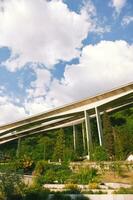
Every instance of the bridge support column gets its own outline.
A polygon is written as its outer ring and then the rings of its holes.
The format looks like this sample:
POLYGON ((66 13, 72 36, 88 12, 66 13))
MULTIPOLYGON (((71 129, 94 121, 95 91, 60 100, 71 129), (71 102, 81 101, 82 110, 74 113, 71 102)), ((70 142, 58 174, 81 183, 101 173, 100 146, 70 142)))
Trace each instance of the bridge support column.
POLYGON ((103 145, 103 133, 102 126, 101 119, 99 111, 97 107, 95 107, 96 118, 97 124, 98 134, 100 147, 101 146, 103 145))
POLYGON ((85 119, 86 134, 87 141, 87 145, 88 159, 91 159, 92 143, 91 128, 90 122, 90 118, 87 112, 88 111, 84 111, 85 119))

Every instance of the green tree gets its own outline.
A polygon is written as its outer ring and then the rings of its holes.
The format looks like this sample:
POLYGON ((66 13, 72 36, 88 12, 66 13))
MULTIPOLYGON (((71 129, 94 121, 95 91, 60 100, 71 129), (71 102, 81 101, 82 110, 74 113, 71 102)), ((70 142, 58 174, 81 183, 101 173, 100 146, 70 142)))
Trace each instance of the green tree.
POLYGON ((64 132, 63 129, 60 129, 58 133, 57 139, 54 151, 53 158, 55 161, 63 161, 64 160, 64 156, 65 142, 64 132))
POLYGON ((103 119, 103 132, 104 146, 107 151, 108 154, 110 159, 113 159, 114 157, 115 152, 114 149, 114 138, 112 126, 110 120, 110 119, 107 112, 104 112, 103 119))
POLYGON ((115 159, 118 160, 123 160, 124 156, 124 151, 122 150, 124 150, 123 146, 122 142, 123 144, 122 140, 123 142, 122 138, 122 135, 118 129, 115 128, 113 129, 115 141, 115 159))

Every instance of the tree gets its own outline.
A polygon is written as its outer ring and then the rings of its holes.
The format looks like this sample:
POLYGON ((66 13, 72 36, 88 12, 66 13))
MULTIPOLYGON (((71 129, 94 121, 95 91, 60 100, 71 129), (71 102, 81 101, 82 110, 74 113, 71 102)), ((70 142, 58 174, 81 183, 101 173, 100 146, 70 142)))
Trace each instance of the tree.
POLYGON ((60 129, 58 133, 57 139, 54 151, 53 158, 55 161, 63 161, 64 160, 64 156, 65 142, 64 132, 63 129, 60 129))
POLYGON ((115 153, 114 148, 114 139, 113 130, 111 124, 110 119, 107 113, 108 112, 104 112, 103 119, 103 134, 104 146, 107 151, 108 154, 110 159, 111 159, 113 158, 115 153))
POLYGON ((124 151, 122 141, 122 135, 118 129, 119 128, 113 128, 113 130, 115 141, 115 159, 118 160, 122 160, 124 157, 124 151))

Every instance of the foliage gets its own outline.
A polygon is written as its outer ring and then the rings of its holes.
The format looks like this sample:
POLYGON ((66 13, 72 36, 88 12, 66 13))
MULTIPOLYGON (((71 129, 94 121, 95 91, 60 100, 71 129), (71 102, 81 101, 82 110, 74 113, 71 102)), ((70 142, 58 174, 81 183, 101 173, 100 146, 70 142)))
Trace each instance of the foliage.
POLYGON ((31 173, 32 169, 33 171, 34 166, 34 162, 29 156, 25 155, 22 155, 24 156, 19 159, 16 159, 13 163, 15 168, 18 170, 23 170, 24 173, 31 173))
POLYGON ((73 149, 71 147, 67 148, 69 147, 65 147, 64 152, 64 162, 69 162, 73 160, 76 160, 77 158, 77 156, 73 149))
POLYGON ((23 200, 24 199, 22 195, 20 194, 14 194, 10 196, 9 199, 10 200, 23 200))
POLYGON ((68 191, 68 193, 73 194, 81 193, 80 192, 80 190, 77 184, 69 183, 65 185, 65 189, 69 190, 68 191))
POLYGON ((55 147, 53 156, 53 160, 56 161, 63 161, 64 160, 64 156, 65 142, 64 132, 63 129, 59 129, 61 130, 58 132, 58 134, 55 147))
POLYGON ((98 190, 88 190, 86 191, 82 191, 83 194, 107 194, 107 192, 106 191, 98 190))
POLYGON ((108 155, 109 155, 109 159, 111 159, 111 161, 114 157, 115 152, 114 151, 114 138, 113 131, 109 116, 108 116, 107 112, 104 112, 103 119, 103 133, 104 139, 103 137, 104 141, 104 146, 107 151, 108 155))
POLYGON ((124 188, 122 187, 120 188, 116 191, 113 193, 118 194, 133 194, 133 187, 128 188, 124 188))
POLYGON ((34 187, 32 188, 28 188, 28 190, 26 191, 24 200, 47 200, 49 193, 49 191, 46 191, 40 188, 36 188, 34 187))
POLYGON ((116 175, 120 177, 123 177, 124 175, 124 170, 121 165, 121 163, 117 162, 113 162, 115 163, 112 163, 110 167, 111 169, 114 173, 114 175, 116 175))
POLYGON ((78 184, 88 184, 92 182, 96 182, 98 179, 98 170, 94 168, 82 168, 79 170, 80 171, 76 173, 71 176, 71 181, 78 184))
POLYGON ((36 177, 35 182, 40 185, 43 185, 45 183, 53 183, 57 182, 60 183, 64 183, 70 176, 72 172, 71 171, 68 166, 61 164, 63 165, 51 164, 50 164, 46 162, 39 162, 39 163, 36 168, 34 174, 38 176, 36 177))
POLYGON ((35 167, 34 174, 35 175, 43 175, 46 171, 47 170, 49 165, 47 161, 41 160, 39 161, 38 161, 35 167))
POLYGON ((82 195, 78 196, 74 199, 77 200, 89 200, 89 198, 82 195))
POLYGON ((89 189, 98 189, 99 187, 98 183, 92 182, 93 183, 89 183, 89 189))
POLYGON ((49 198, 52 200, 71 200, 71 197, 70 196, 58 193, 57 193, 51 196, 53 197, 49 198))
POLYGON ((2 193, 2 195, 8 199, 11 199, 9 198, 13 195, 19 194, 22 194, 23 190, 25 187, 25 186, 22 180, 22 176, 16 173, 14 170, 10 169, 6 169, 3 171, 1 171, 0 176, 0 193, 2 193))
POLYGON ((93 160, 98 161, 104 161, 108 160, 108 155, 106 149, 102 146, 97 146, 94 150, 93 157, 92 155, 93 160))
POLYGON ((126 159, 129 154, 133 152, 133 118, 133 108, 129 108, 131 109, 127 109, 120 112, 115 113, 113 116, 114 135, 115 137, 115 154, 116 160, 121 160, 126 159), (116 123, 116 121, 123 122, 121 123, 116 123))
POLYGON ((113 130, 115 138, 115 144, 114 142, 115 146, 115 160, 123 160, 124 158, 124 151, 122 150, 124 150, 122 142, 122 139, 120 131, 116 128, 113 129, 113 130))
MULTIPOLYGON (((21 139, 18 161, 21 161, 17 164, 22 165, 23 154, 25 157, 25 161, 29 160, 28 166, 24 167, 24 166, 20 166, 19 169, 26 169, 23 171, 32 171, 34 167, 34 163, 31 167, 30 165, 30 159, 35 163, 40 160, 51 160, 54 158, 55 161, 59 161, 59 159, 66 162, 76 160, 86 154, 83 148, 82 131, 81 132, 82 127, 81 124, 76 125, 77 132, 76 136, 76 140, 77 148, 75 153, 73 147, 73 140, 72 127, 68 127, 58 131, 48 131, 45 135, 39 134, 31 136, 21 139), (59 140, 57 138, 62 134, 59 140)), ((109 115, 105 113, 102 122, 103 120, 103 132, 104 146, 107 151, 108 157, 111 161, 112 159, 119 160, 123 160, 127 158, 127 156, 133 152, 133 108, 129 108, 109 115)), ((17 139, 16 141, 12 141, 6 144, 0 145, 0 152, 1 162, 6 162, 16 159, 17 139)), ((94 151, 93 160, 106 160, 106 156, 104 150, 96 149, 99 143, 97 133, 97 127, 96 120, 94 117, 91 121, 92 135, 92 139, 94 147, 94 151)))

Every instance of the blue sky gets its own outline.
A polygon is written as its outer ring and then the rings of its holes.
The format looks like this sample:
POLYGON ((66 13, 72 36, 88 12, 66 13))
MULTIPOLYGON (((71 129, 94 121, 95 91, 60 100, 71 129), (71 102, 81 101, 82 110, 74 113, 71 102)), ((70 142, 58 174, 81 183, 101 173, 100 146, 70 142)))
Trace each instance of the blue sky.
POLYGON ((0 110, 2 114, 0 117, 0 124, 22 118, 28 115, 36 114, 61 105, 90 96, 121 85, 126 84, 132 81, 133 69, 133 0, 69 0, 53 0, 49 1, 35 0, 5 0, 0 2, 0 93, 0 110))

